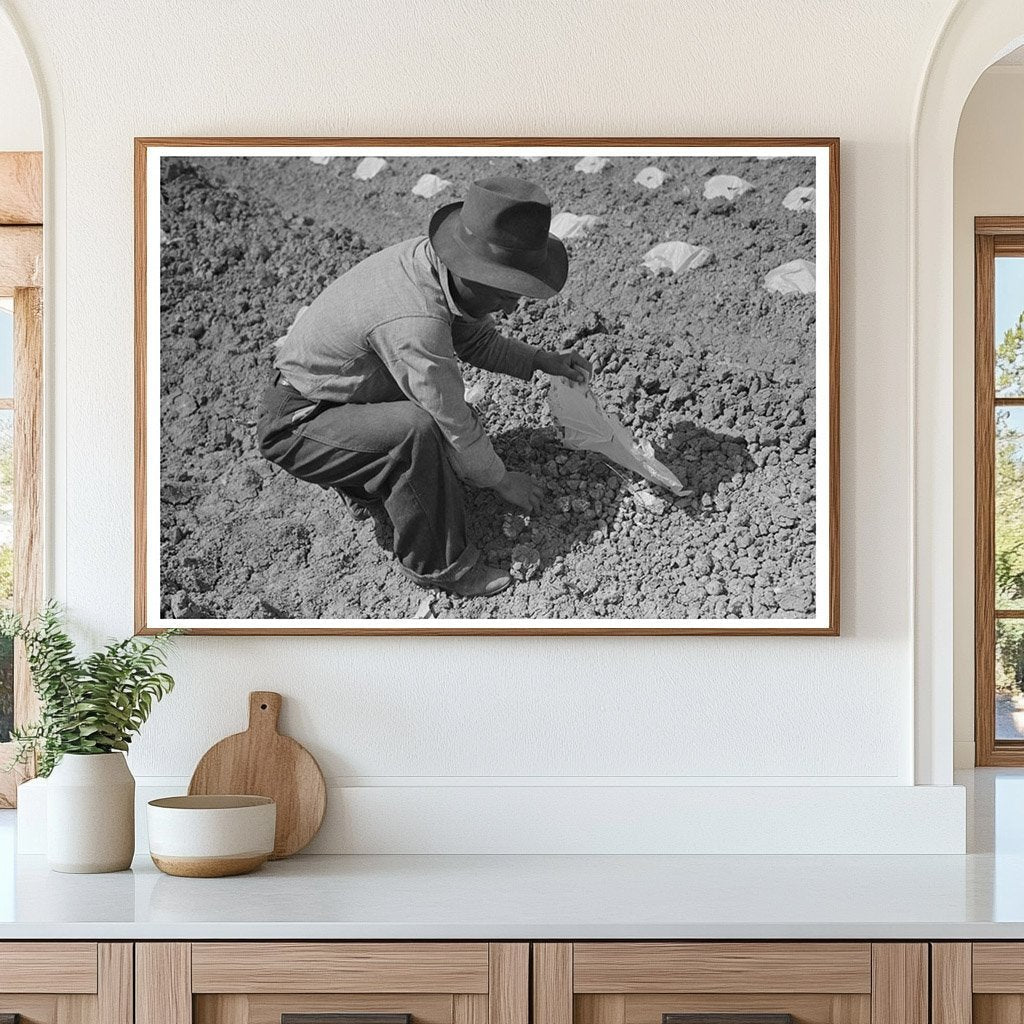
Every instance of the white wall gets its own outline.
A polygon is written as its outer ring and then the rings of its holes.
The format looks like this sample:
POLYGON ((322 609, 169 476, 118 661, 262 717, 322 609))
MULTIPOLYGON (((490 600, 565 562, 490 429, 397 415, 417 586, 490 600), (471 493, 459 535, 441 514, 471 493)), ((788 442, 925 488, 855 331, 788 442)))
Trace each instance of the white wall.
POLYGON ((947 2, 823 5, 811 0, 726 0, 705 10, 638 0, 537 5, 527 0, 486 7, 453 3, 295 2, 284 21, 272 0, 203 4, 6 0, 43 69, 55 134, 47 201, 50 232, 48 295, 52 388, 52 588, 89 639, 132 629, 132 137, 136 135, 395 135, 406 134, 839 135, 843 142, 842 175, 842 629, 841 639, 585 638, 194 638, 181 640, 172 667, 180 684, 133 749, 132 766, 139 775, 180 780, 211 741, 241 726, 246 690, 273 687, 287 694, 286 728, 313 748, 329 777, 373 788, 413 782, 439 787, 500 783, 592 785, 603 781, 704 785, 906 786, 913 782, 914 701, 911 632, 911 452, 907 156, 915 94, 947 2))
POLYGON ((955 526, 954 543, 954 696, 956 758, 958 767, 974 765, 974 504, 974 217, 988 215, 1024 215, 1024 195, 1021 170, 1024 166, 1024 64, 992 67, 979 78, 964 108, 956 141, 954 172, 955 204, 954 239, 955 252, 954 275, 954 404, 953 409, 955 526))
POLYGON ((6 18, 0 15, 0 151, 38 151, 42 149, 42 125, 36 88, 24 50, 13 28, 6 18))

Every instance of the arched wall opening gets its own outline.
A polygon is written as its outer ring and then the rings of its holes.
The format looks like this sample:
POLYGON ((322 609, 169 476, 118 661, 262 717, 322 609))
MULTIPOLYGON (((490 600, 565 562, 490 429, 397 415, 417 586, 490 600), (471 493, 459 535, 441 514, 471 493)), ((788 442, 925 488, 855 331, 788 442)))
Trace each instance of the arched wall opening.
MULTIPOLYGON (((954 489, 954 767, 967 769, 975 764, 974 609, 975 550, 974 441, 975 216, 1024 216, 1019 169, 1024 163, 1024 46, 1003 57, 981 74, 965 104, 957 133, 954 170, 954 308, 953 459, 954 489)), ((1006 690, 996 697, 999 738, 1020 735, 1017 701, 1006 690)), ((1006 314, 1019 311, 1019 292, 1006 291, 1008 280, 1002 280, 1000 305, 1006 314), (1014 307, 1005 305, 1012 298, 1014 307)), ((1008 324, 996 322, 997 339, 1008 324)), ((1013 486, 1004 478, 1002 487, 1013 486)))
POLYGON ((912 134, 910 236, 912 260, 910 309, 914 368, 914 638, 916 714, 915 777, 919 784, 943 785, 951 783, 954 760, 954 696, 973 689, 973 666, 965 679, 964 641, 973 645, 973 597, 973 583, 973 555, 966 566, 964 544, 973 545, 973 531, 957 517, 963 508, 962 433, 963 411, 954 404, 965 392, 955 383, 962 364, 957 346, 973 344, 973 335, 962 339, 955 330, 954 156, 959 123, 970 93, 986 69, 1024 42, 1024 10, 1017 0, 963 0, 951 13, 941 31, 922 82, 912 134))

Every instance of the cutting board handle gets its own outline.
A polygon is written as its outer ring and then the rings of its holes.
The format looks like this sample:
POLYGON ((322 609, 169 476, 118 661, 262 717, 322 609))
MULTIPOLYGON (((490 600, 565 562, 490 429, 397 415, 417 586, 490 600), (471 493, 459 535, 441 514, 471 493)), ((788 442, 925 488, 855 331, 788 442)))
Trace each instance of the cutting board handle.
POLYGON ((282 705, 282 695, 271 691, 251 691, 250 695, 249 712, 249 724, 248 728, 250 732, 277 732, 279 717, 282 705))

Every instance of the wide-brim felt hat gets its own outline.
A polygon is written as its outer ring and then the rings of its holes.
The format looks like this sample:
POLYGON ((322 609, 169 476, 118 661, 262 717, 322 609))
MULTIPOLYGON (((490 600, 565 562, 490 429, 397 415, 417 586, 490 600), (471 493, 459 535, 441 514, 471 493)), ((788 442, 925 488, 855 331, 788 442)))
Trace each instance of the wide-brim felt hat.
POLYGON ((545 192, 531 182, 509 177, 495 177, 472 183, 464 201, 449 204, 434 212, 427 232, 437 255, 449 270, 462 278, 521 295, 536 298, 551 298, 565 285, 568 271, 568 256, 562 241, 550 233, 551 203, 545 192))

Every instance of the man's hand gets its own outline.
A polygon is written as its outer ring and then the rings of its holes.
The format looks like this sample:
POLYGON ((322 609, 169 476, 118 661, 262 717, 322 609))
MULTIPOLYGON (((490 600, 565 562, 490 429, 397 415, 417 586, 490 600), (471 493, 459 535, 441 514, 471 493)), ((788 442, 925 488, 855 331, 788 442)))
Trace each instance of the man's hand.
POLYGON ((543 490, 539 483, 527 473, 508 471, 500 483, 494 487, 495 492, 508 502, 530 512, 540 509, 543 496, 543 490))
POLYGON ((552 353, 539 348, 535 361, 535 368, 554 376, 560 376, 581 383, 589 380, 593 372, 592 364, 581 354, 572 348, 559 353, 552 353))

